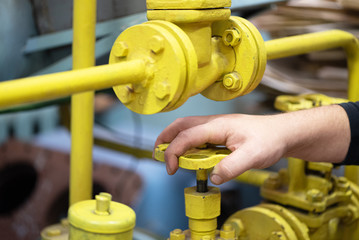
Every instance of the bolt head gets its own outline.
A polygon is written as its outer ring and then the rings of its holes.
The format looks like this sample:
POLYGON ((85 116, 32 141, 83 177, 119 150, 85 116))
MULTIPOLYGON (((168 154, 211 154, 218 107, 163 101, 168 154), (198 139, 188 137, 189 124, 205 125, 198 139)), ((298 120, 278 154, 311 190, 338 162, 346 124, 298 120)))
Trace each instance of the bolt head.
POLYGON ((113 52, 115 56, 119 58, 126 57, 128 55, 129 49, 129 48, 126 42, 120 41, 118 42, 116 42, 114 46, 113 52))
POLYGON ((233 73, 226 74, 223 78, 223 84, 225 88, 231 91, 236 91, 241 89, 242 85, 242 80, 240 76, 237 72, 231 72, 233 73))
POLYGON ((185 240, 185 236, 184 232, 180 229, 177 229, 173 230, 171 233, 170 231, 170 236, 169 240, 185 240))
POLYGON ((231 47, 237 46, 240 42, 241 38, 241 34, 240 34, 239 30, 235 29, 227 29, 229 30, 225 30, 222 37, 223 43, 227 46, 233 46, 231 47))
POLYGON ((308 189, 306 196, 307 194, 307 200, 311 202, 319 202, 323 200, 324 196, 322 192, 317 189, 310 189, 309 191, 308 189))
POLYGON ((126 104, 131 102, 133 99, 133 94, 130 90, 129 87, 124 87, 120 88, 117 92, 117 94, 122 103, 126 104))
POLYGON ((228 224, 224 224, 220 232, 220 235, 221 239, 227 240, 228 238, 228 240, 236 238, 235 237, 236 233, 232 225, 227 223, 228 224))
POLYGON ((156 54, 157 54, 163 51, 164 49, 164 39, 160 36, 156 35, 154 36, 150 39, 148 45, 149 43, 149 48, 156 54))
POLYGON ((155 94, 157 98, 161 100, 168 96, 170 93, 170 86, 165 82, 160 82, 156 84, 155 90, 155 94))
POLYGON ((350 190, 350 185, 346 178, 344 177, 339 177, 338 180, 337 185, 337 189, 342 192, 346 192, 350 190))

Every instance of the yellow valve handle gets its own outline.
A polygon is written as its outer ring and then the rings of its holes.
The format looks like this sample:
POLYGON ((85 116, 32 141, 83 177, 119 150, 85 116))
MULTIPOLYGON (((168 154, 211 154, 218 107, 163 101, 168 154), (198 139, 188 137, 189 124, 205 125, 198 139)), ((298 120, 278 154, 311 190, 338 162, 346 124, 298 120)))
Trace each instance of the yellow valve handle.
POLYGON ((275 101, 274 105, 276 109, 284 112, 288 112, 300 110, 308 109, 316 107, 342 103, 348 102, 349 100, 341 98, 337 98, 329 97, 325 95, 321 94, 304 94, 306 95, 292 96, 286 95, 278 96, 275 101))
MULTIPOLYGON (((224 147, 218 146, 208 145, 204 145, 206 146, 191 149, 183 155, 179 157, 179 167, 190 170, 197 170, 208 169, 213 168, 217 164, 224 158, 232 152, 230 150, 224 147)), ((156 147, 155 152, 155 159, 162 162, 165 162, 164 153, 167 148, 169 144, 161 144, 156 147)))

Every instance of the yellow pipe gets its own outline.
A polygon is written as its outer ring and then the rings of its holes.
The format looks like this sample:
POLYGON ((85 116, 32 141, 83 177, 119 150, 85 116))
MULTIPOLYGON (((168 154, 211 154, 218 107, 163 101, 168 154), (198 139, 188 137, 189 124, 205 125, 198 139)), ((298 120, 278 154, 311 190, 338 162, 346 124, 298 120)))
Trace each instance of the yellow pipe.
POLYGON ((237 180, 237 181, 248 184, 260 187, 261 186, 262 186, 266 179, 271 175, 275 173, 275 172, 268 171, 264 170, 248 170, 239 176, 234 179, 237 180))
POLYGON ((132 61, 94 67, 86 69, 70 71, 33 77, 8 81, 6 82, 0 83, 0 108, 9 107, 32 102, 54 99, 70 95, 74 93, 78 93, 86 91, 98 90, 123 84, 140 82, 147 78, 146 62, 142 60, 132 60, 132 61))
POLYGON ((288 192, 295 192, 304 191, 306 184, 305 165, 306 162, 300 159, 292 158, 288 158, 288 163, 289 181, 288 192))
MULTIPOLYGON (((90 91, 73 95, 71 99, 71 146, 70 179, 70 205, 80 201, 92 199, 92 158, 93 136, 94 106, 94 92, 90 91)), ((73 61, 73 69, 79 69, 95 66, 95 44, 96 12, 97 4, 96 0, 74 0, 73 21, 73 47, 72 51, 73 61)))
MULTIPOLYGON (((347 60, 349 73, 348 96, 349 101, 359 101, 359 41, 353 34, 339 30, 332 30, 323 32, 306 34, 302 35, 272 40, 265 42, 265 44, 267 51, 267 56, 268 60, 303 54, 315 51, 318 51, 336 48, 343 48, 347 55, 347 60)), ((354 183, 359 184, 359 167, 355 166, 345 167, 345 176, 354 183)))

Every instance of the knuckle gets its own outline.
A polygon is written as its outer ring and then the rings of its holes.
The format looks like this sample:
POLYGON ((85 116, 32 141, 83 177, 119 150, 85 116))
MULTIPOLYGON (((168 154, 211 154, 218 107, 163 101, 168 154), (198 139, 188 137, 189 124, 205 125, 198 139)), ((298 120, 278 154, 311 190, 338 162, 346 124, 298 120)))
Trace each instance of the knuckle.
POLYGON ((184 123, 185 121, 186 123, 186 117, 181 117, 183 118, 177 118, 173 123, 176 125, 180 125, 184 123))
POLYGON ((190 132, 188 131, 190 130, 183 130, 185 131, 181 131, 177 136, 177 138, 186 139, 188 139, 188 141, 191 136, 190 132))

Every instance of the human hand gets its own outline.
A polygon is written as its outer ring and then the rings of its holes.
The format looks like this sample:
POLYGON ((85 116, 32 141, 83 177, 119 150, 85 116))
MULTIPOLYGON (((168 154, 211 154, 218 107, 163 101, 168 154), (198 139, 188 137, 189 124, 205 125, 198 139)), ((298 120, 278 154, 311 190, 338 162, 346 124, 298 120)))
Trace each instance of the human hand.
POLYGON ((245 171, 252 168, 265 168, 277 162, 283 154, 284 145, 282 144, 280 130, 273 126, 277 123, 272 118, 275 116, 253 116, 247 115, 234 114, 230 115, 220 115, 193 117, 189 117, 178 119, 166 128, 159 136, 155 145, 171 142, 165 153, 165 157, 168 174, 174 174, 178 168, 178 157, 182 155, 191 148, 199 146, 205 143, 224 145, 233 152, 230 155, 217 164, 211 175, 211 181, 216 184, 220 184, 239 175, 245 171))
POLYGON ((252 168, 260 169, 268 167, 274 164, 282 157, 296 157, 311 161, 341 162, 344 158, 350 142, 350 129, 346 113, 340 106, 331 106, 285 114, 261 116, 244 115, 240 114, 187 117, 178 119, 168 126, 159 136, 155 144, 170 143, 165 153, 167 172, 172 175, 178 170, 178 157, 182 155, 189 149, 208 143, 225 146, 233 152, 216 165, 211 175, 211 181, 215 184, 220 184, 233 178, 252 168))

